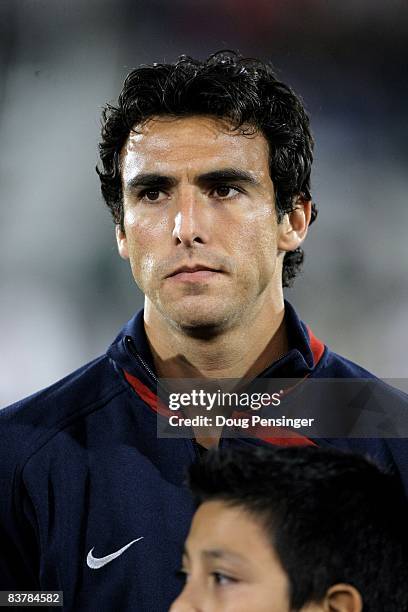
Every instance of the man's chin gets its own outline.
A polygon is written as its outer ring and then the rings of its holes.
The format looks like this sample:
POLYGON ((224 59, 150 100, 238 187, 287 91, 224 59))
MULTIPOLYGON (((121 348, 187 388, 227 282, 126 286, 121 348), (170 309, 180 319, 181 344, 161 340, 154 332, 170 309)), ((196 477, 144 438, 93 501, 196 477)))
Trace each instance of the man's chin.
POLYGON ((228 312, 224 305, 196 303, 192 305, 178 304, 171 309, 167 310, 166 317, 174 326, 188 335, 201 338, 208 338, 217 335, 229 327, 231 323, 231 312, 228 312))

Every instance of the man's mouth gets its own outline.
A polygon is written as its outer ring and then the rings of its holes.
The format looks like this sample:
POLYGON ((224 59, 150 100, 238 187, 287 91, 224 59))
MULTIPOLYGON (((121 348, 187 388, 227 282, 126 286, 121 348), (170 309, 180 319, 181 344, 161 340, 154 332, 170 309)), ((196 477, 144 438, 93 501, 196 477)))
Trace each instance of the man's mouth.
POLYGON ((206 266, 204 265, 199 264, 192 266, 182 266, 178 268, 173 272, 166 277, 176 281, 191 282, 197 282, 207 280, 221 273, 221 271, 206 266))

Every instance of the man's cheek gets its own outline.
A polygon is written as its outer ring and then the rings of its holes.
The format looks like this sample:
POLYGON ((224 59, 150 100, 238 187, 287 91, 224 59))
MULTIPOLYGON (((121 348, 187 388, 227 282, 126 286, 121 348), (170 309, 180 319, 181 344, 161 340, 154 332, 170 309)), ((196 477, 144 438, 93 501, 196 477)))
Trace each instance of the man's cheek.
POLYGON ((147 254, 145 253, 141 261, 141 272, 144 278, 148 279, 152 277, 155 267, 155 260, 153 255, 148 253, 147 254))

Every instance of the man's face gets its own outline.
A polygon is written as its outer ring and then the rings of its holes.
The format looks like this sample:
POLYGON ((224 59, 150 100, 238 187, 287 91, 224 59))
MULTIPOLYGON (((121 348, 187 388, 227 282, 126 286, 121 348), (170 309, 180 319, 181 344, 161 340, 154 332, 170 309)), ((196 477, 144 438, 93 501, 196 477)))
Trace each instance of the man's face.
POLYGON ((224 502, 212 501, 201 505, 195 514, 186 543, 183 559, 183 569, 186 574, 186 583, 182 592, 172 605, 170 612, 289 612, 289 584, 288 579, 264 531, 254 518, 240 508, 228 507, 224 502))
POLYGON ((198 327, 228 328, 257 314, 262 306, 281 295, 281 272, 284 253, 279 244, 282 225, 277 224, 274 189, 269 173, 267 141, 261 133, 246 136, 224 121, 209 117, 194 116, 187 118, 162 117, 150 120, 131 133, 121 153, 121 160, 124 201, 124 233, 118 230, 119 251, 124 258, 129 257, 134 278, 146 297, 146 306, 177 326, 186 329, 198 327))

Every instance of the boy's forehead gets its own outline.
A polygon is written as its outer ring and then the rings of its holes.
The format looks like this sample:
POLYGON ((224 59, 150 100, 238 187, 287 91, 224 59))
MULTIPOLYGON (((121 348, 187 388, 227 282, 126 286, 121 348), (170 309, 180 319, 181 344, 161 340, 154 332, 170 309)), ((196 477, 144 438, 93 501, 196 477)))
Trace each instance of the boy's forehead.
POLYGON ((222 501, 208 501, 200 505, 194 516, 187 542, 187 549, 200 554, 217 551, 225 556, 239 558, 243 562, 263 563, 267 560, 275 559, 275 554, 264 529, 260 521, 240 507, 229 505, 222 501))

